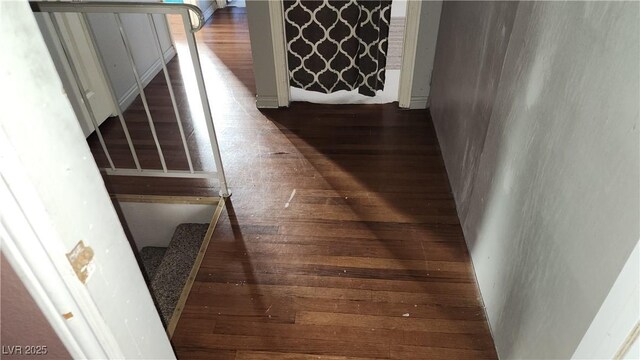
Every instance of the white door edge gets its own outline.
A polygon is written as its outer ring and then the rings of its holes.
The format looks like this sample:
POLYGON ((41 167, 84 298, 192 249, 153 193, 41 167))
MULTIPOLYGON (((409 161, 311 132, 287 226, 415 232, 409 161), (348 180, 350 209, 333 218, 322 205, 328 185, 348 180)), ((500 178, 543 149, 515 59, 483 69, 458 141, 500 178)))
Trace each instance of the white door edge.
POLYGON ((282 1, 269 1, 269 11, 274 58, 277 96, 278 106, 283 107, 289 106, 290 98, 290 92, 287 53, 285 28, 284 21, 284 7, 282 1))
POLYGON ((85 290, 72 284, 78 282, 74 272, 64 256, 64 250, 60 245, 55 232, 46 225, 48 221, 46 213, 22 171, 19 160, 10 145, 4 131, 0 127, 0 201, 3 205, 0 209, 0 225, 1 249, 23 283, 67 349, 74 358, 102 358, 122 355, 110 332, 102 322, 99 313, 93 313, 95 306, 86 306, 90 301, 90 297, 85 290), (65 320, 63 313, 71 317, 65 320), (92 317, 94 321, 89 321, 87 316, 92 317), (25 209, 30 213, 29 217, 25 213, 25 209), (46 239, 41 237, 43 231, 46 239), (39 224, 32 223, 35 219, 39 224), (40 227, 40 237, 37 231, 40 227))
POLYGON ((416 59, 420 21, 420 17, 422 5, 422 1, 407 1, 407 7, 405 24, 403 48, 398 95, 399 108, 411 108, 413 78, 416 59))

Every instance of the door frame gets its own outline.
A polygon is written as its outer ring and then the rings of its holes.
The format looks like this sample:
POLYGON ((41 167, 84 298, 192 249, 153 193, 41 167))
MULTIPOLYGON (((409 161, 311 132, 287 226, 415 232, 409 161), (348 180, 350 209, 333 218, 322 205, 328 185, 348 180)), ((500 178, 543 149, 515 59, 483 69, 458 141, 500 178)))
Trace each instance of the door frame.
MULTIPOLYGON (((442 4, 442 0, 436 1, 427 1, 423 8, 423 1, 407 1, 407 13, 405 23, 405 28, 398 98, 399 108, 418 109, 427 108, 430 86, 430 78, 433 67, 438 28, 442 4), (426 68, 427 74, 416 72, 416 57, 419 52, 427 58, 422 60, 421 68, 426 68), (424 41, 422 50, 418 45, 424 41)), ((279 107, 288 106, 290 101, 290 94, 285 27, 284 22, 284 9, 282 1, 269 1, 269 11, 275 68, 276 86, 278 102, 279 107)))
POLYGON ((288 66, 286 39, 284 20, 285 19, 283 1, 268 1, 271 30, 275 68, 275 72, 277 96, 277 102, 279 107, 288 107, 290 102, 290 92, 288 66))
MULTIPOLYGON (((401 108, 411 108, 412 90, 415 67, 416 54, 418 46, 418 39, 420 24, 420 17, 422 5, 422 1, 407 1, 407 5, 404 35, 403 49, 398 92, 398 106, 401 108)), ((423 105, 426 107, 426 103, 423 105)))

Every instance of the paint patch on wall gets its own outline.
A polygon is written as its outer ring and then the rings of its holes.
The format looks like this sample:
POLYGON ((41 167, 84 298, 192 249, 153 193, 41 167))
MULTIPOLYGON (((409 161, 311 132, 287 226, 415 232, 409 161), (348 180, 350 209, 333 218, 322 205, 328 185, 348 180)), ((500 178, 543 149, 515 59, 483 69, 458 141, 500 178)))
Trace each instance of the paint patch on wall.
POLYGON ((93 262, 94 252, 92 248, 88 246, 87 247, 81 239, 72 250, 72 251, 66 254, 66 255, 76 274, 79 280, 84 284, 86 283, 95 269, 95 265, 93 262))

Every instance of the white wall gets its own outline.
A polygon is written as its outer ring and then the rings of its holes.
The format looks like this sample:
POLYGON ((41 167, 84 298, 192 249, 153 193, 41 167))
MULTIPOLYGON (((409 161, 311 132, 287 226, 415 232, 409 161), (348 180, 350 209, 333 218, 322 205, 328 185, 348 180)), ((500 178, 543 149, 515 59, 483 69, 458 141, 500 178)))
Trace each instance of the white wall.
POLYGON ((196 0, 196 4, 202 11, 204 16, 205 22, 212 15, 214 11, 218 6, 219 5, 217 1, 211 0, 196 0))
MULTIPOLYGON (((191 4, 197 6, 202 11, 204 18, 205 22, 212 16, 213 12, 217 9, 219 4, 217 0, 183 0, 182 2, 186 4, 191 4)), ((190 15, 192 22, 197 21, 197 17, 191 11, 190 15)), ((223 3, 227 0, 222 0, 223 3)))
POLYGON ((159 203, 131 202, 119 201, 119 207, 122 215, 138 250, 148 246, 163 247, 168 247, 177 226, 183 223, 210 223, 217 205, 209 204, 181 204, 159 203))
MULTIPOLYGON (((75 113, 79 119, 79 122, 85 136, 89 136, 94 131, 94 127, 91 122, 88 110, 83 104, 82 96, 78 84, 75 80, 70 69, 70 64, 64 58, 64 53, 59 38, 54 35, 55 31, 52 26, 51 22, 47 18, 50 16, 48 14, 36 13, 34 15, 45 43, 55 65, 64 87, 65 91, 75 113)), ((96 119, 96 121, 104 121, 106 119, 96 119)), ((92 108, 94 104, 91 102, 92 108)), ((110 116, 108 113, 106 116, 110 116)))
POLYGON ((549 2, 504 3, 488 2, 458 3, 446 2, 442 14, 433 78, 431 110, 465 235, 471 254, 498 352, 502 359, 531 358, 571 358, 639 238, 639 165, 640 33, 639 3, 549 2))
MULTIPOLYGON (((138 90, 134 78, 132 69, 115 20, 113 14, 88 14, 89 22, 95 34, 98 47, 121 108, 126 109, 133 101, 138 94, 138 90)), ((145 86, 163 69, 155 46, 155 42, 151 27, 148 22, 147 15, 129 14, 123 14, 121 17, 125 31, 129 40, 133 56, 137 66, 137 70, 145 86)), ((155 15, 154 17, 166 62, 170 60, 175 54, 166 20, 163 15, 155 15)))
MULTIPOLYGON (((88 14, 89 23, 95 35, 98 49, 112 85, 119 105, 124 110, 133 102, 139 93, 128 57, 116 22, 113 14, 88 14)), ((148 24, 147 15, 122 14, 121 17, 125 31, 129 40, 138 73, 145 86, 163 69, 155 45, 155 41, 151 26, 148 24)), ((177 54, 172 43, 166 18, 162 15, 154 15, 157 30, 165 60, 169 61, 177 54)), ((81 98, 76 89, 75 82, 65 74, 63 82, 68 92, 73 94, 69 97, 76 114, 81 114, 84 120, 89 119, 85 108, 80 105, 81 98)), ((59 71, 64 71, 65 66, 58 53, 52 50, 55 46, 47 27, 44 23, 40 13, 37 18, 42 32, 59 71)), ((82 122, 84 134, 87 135, 93 131, 93 126, 87 126, 82 122)), ((97 122, 105 120, 98 116, 97 122)))

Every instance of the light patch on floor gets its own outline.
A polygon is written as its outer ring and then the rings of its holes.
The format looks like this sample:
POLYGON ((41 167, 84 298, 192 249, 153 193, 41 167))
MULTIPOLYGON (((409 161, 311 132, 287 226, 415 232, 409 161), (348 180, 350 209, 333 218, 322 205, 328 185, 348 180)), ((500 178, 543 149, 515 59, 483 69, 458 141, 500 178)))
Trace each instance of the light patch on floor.
POLYGON ((387 70, 384 90, 376 92, 376 96, 370 97, 359 94, 357 90, 349 91, 343 90, 328 94, 301 89, 293 87, 290 88, 290 97, 291 101, 297 101, 324 104, 379 104, 390 103, 398 100, 398 95, 400 74, 400 70, 387 70))

